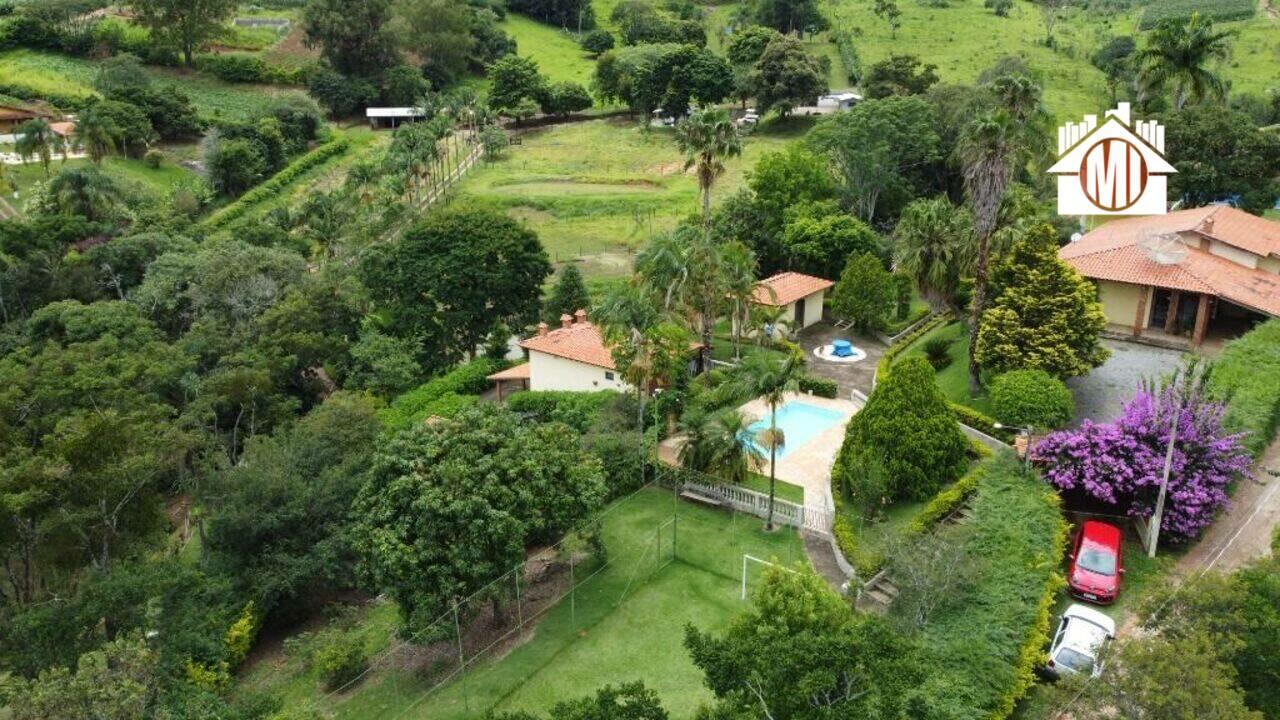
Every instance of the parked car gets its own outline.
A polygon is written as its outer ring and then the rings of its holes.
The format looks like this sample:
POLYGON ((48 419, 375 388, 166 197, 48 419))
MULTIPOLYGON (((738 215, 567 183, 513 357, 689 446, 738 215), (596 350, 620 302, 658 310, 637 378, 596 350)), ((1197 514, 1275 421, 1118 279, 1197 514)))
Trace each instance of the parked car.
POLYGON ((738 120, 737 123, 739 127, 755 127, 759 121, 759 116, 754 108, 748 108, 738 120))
POLYGON ((1111 618, 1096 610, 1080 604, 1073 604, 1063 614, 1050 647, 1048 662, 1043 670, 1044 674, 1053 679, 1058 679, 1064 674, 1086 674, 1096 678, 1101 674, 1102 668, 1098 656, 1115 634, 1115 623, 1111 618))
POLYGON ((1073 596, 1086 601, 1099 604, 1109 604, 1115 601, 1119 593, 1121 576, 1124 572, 1122 554, 1122 535, 1120 529, 1113 525, 1095 520, 1088 520, 1083 523, 1075 538, 1069 557, 1069 566, 1067 575, 1068 591, 1073 596))

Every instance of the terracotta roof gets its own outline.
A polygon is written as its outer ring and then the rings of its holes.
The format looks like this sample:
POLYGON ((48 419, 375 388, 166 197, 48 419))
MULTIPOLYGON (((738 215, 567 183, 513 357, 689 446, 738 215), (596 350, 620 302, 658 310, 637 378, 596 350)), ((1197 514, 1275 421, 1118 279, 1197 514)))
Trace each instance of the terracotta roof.
POLYGON ((486 379, 495 381, 514 380, 526 380, 530 379, 530 365, 527 363, 520 364, 489 375, 486 379))
POLYGON ((795 272, 784 272, 761 281, 755 289, 754 302, 761 305, 775 306, 784 306, 815 293, 832 287, 834 283, 828 280, 795 272))
POLYGON ((41 113, 31 109, 5 105, 0 105, 0 120, 15 120, 36 118, 41 116, 41 113))
POLYGON ((1105 244, 1112 247, 1135 244, 1144 235, 1156 233, 1196 233, 1260 256, 1280 255, 1280 225, 1229 206, 1222 205, 1188 209, 1157 216, 1127 218, 1109 222, 1088 233, 1077 245, 1084 245, 1095 250, 1105 244))
POLYGON ((1186 257, 1176 264, 1160 264, 1151 259, 1144 249, 1134 244, 1117 246, 1114 242, 1096 242, 1101 247, 1089 248, 1090 236, 1063 248, 1059 255, 1085 277, 1141 285, 1148 285, 1197 293, 1212 294, 1242 306, 1273 316, 1280 317, 1280 276, 1268 272, 1247 267, 1196 248, 1188 247, 1186 257))
POLYGON ((535 335, 526 339, 520 343, 521 347, 531 351, 540 352, 612 370, 616 369, 611 352, 605 345, 599 329, 590 321, 580 320, 567 327, 557 328, 549 331, 544 335, 535 335))
POLYGON ((65 121, 63 122, 54 122, 49 124, 51 131, 63 137, 67 137, 74 133, 76 126, 76 122, 65 121))

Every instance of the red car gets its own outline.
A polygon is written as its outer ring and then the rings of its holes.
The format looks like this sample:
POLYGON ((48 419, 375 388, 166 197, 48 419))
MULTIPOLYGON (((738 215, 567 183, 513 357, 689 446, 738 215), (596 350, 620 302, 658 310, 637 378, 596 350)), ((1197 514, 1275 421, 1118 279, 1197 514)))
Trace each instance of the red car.
POLYGON ((1083 600, 1098 604, 1110 604, 1116 600, 1120 587, 1120 577, 1124 570, 1122 560, 1122 535, 1120 529, 1108 523, 1091 520, 1084 522, 1074 541, 1069 557, 1067 580, 1070 594, 1083 600))

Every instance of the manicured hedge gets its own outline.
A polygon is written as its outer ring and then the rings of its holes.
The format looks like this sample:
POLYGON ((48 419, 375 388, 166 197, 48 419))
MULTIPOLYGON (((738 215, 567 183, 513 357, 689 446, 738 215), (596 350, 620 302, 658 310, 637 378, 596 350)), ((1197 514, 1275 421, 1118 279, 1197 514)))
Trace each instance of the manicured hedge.
POLYGON ((1254 456, 1259 455, 1270 443, 1280 428, 1280 320, 1270 320, 1241 337, 1229 342, 1211 368, 1209 382, 1209 392, 1228 403, 1224 423, 1229 431, 1246 433, 1244 444, 1254 456))
POLYGON ((391 405, 380 413, 380 418, 389 429, 402 429, 432 416, 449 417, 476 401, 476 397, 488 387, 487 376, 505 367, 505 363, 482 358, 459 367, 395 398, 391 405))
POLYGON ((1068 526, 1061 516, 1058 496, 1038 478, 1024 476, 1021 464, 1008 452, 984 462, 970 507, 975 518, 956 534, 980 569, 974 571, 974 583, 955 592, 946 610, 939 611, 925 627, 921 644, 933 657, 934 670, 925 685, 940 704, 955 704, 967 717, 1008 718, 1015 705, 1035 681, 1035 670, 1043 661, 1049 639, 1051 610, 1063 581, 1057 572, 1067 539, 1068 526))
POLYGON ((952 320, 951 313, 940 313, 918 327, 910 333, 899 339, 884 352, 877 366, 876 375, 876 383, 883 381, 896 357, 908 348, 917 340, 938 327, 952 320))
POLYGON ((968 406, 953 402, 949 402, 949 406, 957 421, 967 426, 1010 444, 1017 433, 1007 428, 996 428, 994 419, 968 406))
POLYGON ((810 393, 816 396, 828 398, 836 398, 838 394, 838 385, 835 381, 825 378, 809 375, 802 375, 798 382, 800 391, 806 393, 810 393))
POLYGON ((308 152, 292 162, 265 182, 255 187, 230 204, 217 211, 204 221, 204 228, 211 230, 218 229, 239 218, 255 205, 273 197, 284 191, 291 183, 303 174, 335 157, 345 153, 350 147, 350 140, 344 137, 339 137, 308 152))

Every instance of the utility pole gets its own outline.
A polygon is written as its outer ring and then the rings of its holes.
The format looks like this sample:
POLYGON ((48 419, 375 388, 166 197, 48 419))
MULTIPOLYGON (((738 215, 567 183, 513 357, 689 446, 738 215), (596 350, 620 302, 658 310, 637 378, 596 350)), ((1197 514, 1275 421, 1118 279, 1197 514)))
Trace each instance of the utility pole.
POLYGON ((1174 447, 1176 441, 1179 421, 1183 406, 1180 402, 1175 410, 1164 463, 1162 479, 1159 489, 1155 509, 1148 528, 1149 543, 1148 556, 1154 558, 1156 554, 1160 529, 1171 469, 1174 447))

